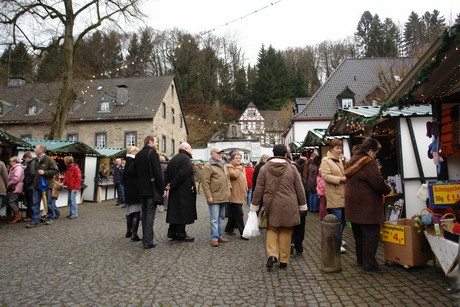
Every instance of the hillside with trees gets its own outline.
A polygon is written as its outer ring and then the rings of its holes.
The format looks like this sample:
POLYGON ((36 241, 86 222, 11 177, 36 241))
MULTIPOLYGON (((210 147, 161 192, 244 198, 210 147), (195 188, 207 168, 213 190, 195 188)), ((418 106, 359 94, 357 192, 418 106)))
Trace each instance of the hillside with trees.
MULTIPOLYGON (((190 134, 189 138, 192 143, 202 144, 203 140, 219 129, 219 123, 235 121, 251 100, 261 110, 279 110, 298 97, 312 96, 343 59, 355 57, 420 57, 446 26, 446 20, 435 10, 422 15, 412 12, 401 29, 389 17, 382 22, 378 15, 365 11, 357 23, 357 31, 352 36, 336 41, 324 41, 317 45, 276 50, 271 46, 261 46, 256 65, 246 64, 244 52, 235 40, 210 34, 201 35, 175 29, 161 31, 146 27, 131 33, 123 33, 97 25, 78 36, 70 45, 66 43, 66 35, 49 37, 47 46, 37 46, 22 37, 12 37, 0 57, 0 80, 3 84, 10 77, 21 77, 30 82, 60 81, 68 85, 68 79, 86 79, 174 75, 190 134), (73 57, 68 58, 69 49, 73 57)), ((0 26, 10 26, 14 16, 25 10, 11 10, 11 3, 0 3, 0 26)), ((68 110, 67 102, 78 96, 71 88, 60 105, 59 113, 64 121, 68 110)), ((137 1, 118 0, 130 6, 135 17, 137 1)), ((59 129, 55 129, 49 138, 60 139, 59 129)))

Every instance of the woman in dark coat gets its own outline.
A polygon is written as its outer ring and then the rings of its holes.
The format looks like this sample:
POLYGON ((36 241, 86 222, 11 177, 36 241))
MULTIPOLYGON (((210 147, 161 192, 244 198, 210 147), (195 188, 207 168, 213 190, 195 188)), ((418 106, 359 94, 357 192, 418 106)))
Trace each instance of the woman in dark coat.
POLYGON ((139 151, 139 147, 132 146, 127 149, 125 168, 124 173, 122 178, 122 182, 124 186, 126 209, 127 227, 126 238, 131 238, 131 241, 142 241, 137 234, 140 220, 141 202, 138 192, 137 187, 137 176, 134 162, 135 156, 139 151))
POLYGON ((167 169, 165 175, 165 181, 166 187, 169 191, 168 207, 166 221, 169 225, 167 236, 169 240, 176 240, 188 242, 194 241, 194 238, 186 234, 185 225, 194 223, 197 218, 196 201, 196 195, 194 173, 191 159, 192 157, 192 148, 188 143, 182 142, 179 148, 179 153, 174 156, 168 163, 167 169))
POLYGON ((390 188, 384 181, 377 164, 374 160, 381 147, 380 143, 376 140, 372 138, 366 138, 362 144, 360 151, 355 154, 345 166, 345 176, 347 177, 345 191, 345 219, 351 223, 356 246, 357 264, 362 265, 365 273, 380 271, 379 266, 375 258, 379 242, 380 234, 380 224, 384 222, 384 208, 382 202, 382 196, 390 193, 390 188))

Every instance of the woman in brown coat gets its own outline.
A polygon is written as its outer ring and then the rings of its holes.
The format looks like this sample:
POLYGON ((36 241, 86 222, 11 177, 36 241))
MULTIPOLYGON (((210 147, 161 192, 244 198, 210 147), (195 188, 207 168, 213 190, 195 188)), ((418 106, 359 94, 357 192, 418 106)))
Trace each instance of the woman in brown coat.
POLYGON ((286 268, 289 261, 290 255, 291 237, 294 226, 300 224, 300 213, 307 211, 305 192, 298 170, 292 165, 290 160, 286 158, 287 153, 287 149, 284 144, 274 146, 273 151, 274 157, 270 158, 260 171, 257 180, 256 188, 253 195, 253 202, 249 209, 256 212, 262 202, 268 216, 268 222, 266 242, 267 268, 271 269, 276 261, 280 260, 280 268, 286 268))
POLYGON ((234 151, 231 155, 231 162, 226 166, 228 175, 229 175, 231 187, 230 202, 228 207, 229 211, 229 215, 227 224, 225 228, 225 232, 229 234, 234 234, 233 231, 235 226, 237 227, 240 233, 240 239, 248 240, 242 236, 244 228, 243 212, 242 205, 246 200, 248 188, 247 185, 245 170, 241 163, 242 159, 242 153, 238 151, 234 151))
POLYGON ((346 165, 345 174, 347 178, 347 182, 345 190, 345 218, 352 223, 352 229, 355 240, 356 247, 357 264, 362 265, 365 273, 379 270, 379 266, 375 258, 378 246, 380 234, 380 225, 384 220, 384 208, 382 202, 382 196, 388 194, 391 189, 384 181, 377 164, 374 160, 381 147, 380 143, 376 140, 372 138, 367 138, 362 144, 360 151, 355 154, 346 165))

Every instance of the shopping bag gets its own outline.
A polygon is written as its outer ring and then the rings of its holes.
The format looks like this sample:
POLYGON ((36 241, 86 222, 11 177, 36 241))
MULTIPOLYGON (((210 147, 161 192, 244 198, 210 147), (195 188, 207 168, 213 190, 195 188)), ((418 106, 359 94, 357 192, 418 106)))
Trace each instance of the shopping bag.
POLYGON ((248 214, 248 218, 245 226, 243 232, 242 237, 247 238, 251 238, 260 235, 259 228, 258 218, 256 212, 251 210, 248 214))

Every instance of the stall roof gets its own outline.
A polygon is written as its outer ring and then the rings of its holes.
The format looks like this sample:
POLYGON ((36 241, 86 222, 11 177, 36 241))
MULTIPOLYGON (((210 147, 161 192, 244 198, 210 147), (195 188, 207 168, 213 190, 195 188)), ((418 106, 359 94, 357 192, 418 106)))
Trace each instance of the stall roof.
MULTIPOLYGON (((353 107, 339 110, 338 112, 349 114, 344 117, 337 116, 335 120, 331 122, 328 128, 328 134, 333 135, 348 134, 352 132, 354 120, 360 118, 371 118, 377 115, 380 111, 380 106, 363 106, 359 107, 353 107)), ((392 107, 382 113, 381 120, 385 118, 403 117, 426 116, 432 116, 432 108, 430 104, 425 104, 423 105, 415 105, 404 107, 400 111, 398 107, 392 107)))
POLYGON ((325 136, 326 130, 327 129, 323 129, 315 128, 316 129, 309 130, 302 145, 303 148, 310 147, 316 147, 323 144, 324 134, 325 136))
MULTIPOLYGON (((421 105, 414 105, 406 107, 400 110, 396 107, 391 108, 383 112, 382 117, 396 117, 419 116, 424 116, 431 115, 432 109, 430 104, 425 104, 421 105)), ((380 106, 361 106, 357 107, 353 107, 345 109, 340 110, 355 114, 359 116, 368 117, 372 117, 376 115, 380 110, 380 106)))
POLYGON ((15 145, 21 148, 22 149, 32 149, 32 146, 28 143, 27 142, 12 135, 6 132, 0 130, 0 145, 7 145, 12 146, 10 145, 15 145))
POLYGON ((78 141, 56 140, 27 140, 26 142, 30 144, 33 148, 34 147, 39 144, 43 144, 46 148, 47 151, 55 153, 83 154, 90 155, 98 155, 100 154, 89 146, 83 143, 78 141))
POLYGON ((125 154, 126 150, 126 148, 118 147, 96 147, 98 146, 92 148, 96 151, 97 151, 100 156, 105 157, 113 157, 122 156, 125 154))

